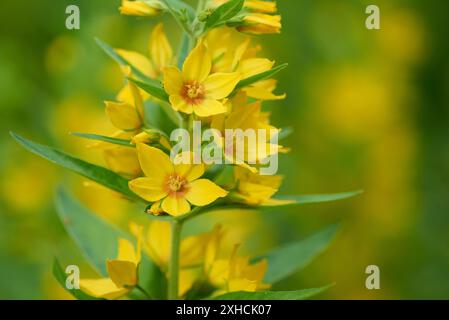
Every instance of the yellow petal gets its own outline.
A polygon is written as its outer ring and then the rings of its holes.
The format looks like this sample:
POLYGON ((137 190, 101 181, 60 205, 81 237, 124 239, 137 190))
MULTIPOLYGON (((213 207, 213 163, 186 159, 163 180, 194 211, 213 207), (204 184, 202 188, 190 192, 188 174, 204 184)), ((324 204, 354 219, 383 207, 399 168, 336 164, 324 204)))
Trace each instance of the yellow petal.
POLYGON ((211 70, 212 62, 209 54, 206 47, 203 43, 199 43, 196 48, 193 49, 186 59, 184 63, 182 72, 183 74, 184 80, 191 80, 197 81, 201 83, 206 79, 209 74, 211 70))
POLYGON ((165 91, 170 95, 178 95, 181 93, 183 82, 181 71, 178 68, 174 67, 166 67, 163 72, 164 74, 164 80, 163 82, 165 91))
POLYGON ((156 69, 161 73, 162 69, 170 63, 173 57, 172 49, 164 31, 162 23, 159 23, 154 29, 152 33, 149 48, 150 53, 151 57, 156 69))
POLYGON ((239 73, 216 73, 211 75, 205 80, 204 85, 206 92, 207 97, 212 98, 210 99, 220 100, 225 98, 233 91, 235 87, 238 83, 240 81, 241 77, 239 73))
POLYGON ((107 260, 107 270, 110 277, 113 282, 119 287, 134 287, 137 283, 137 268, 136 264, 128 261, 112 260, 107 260))
POLYGON ((183 270, 179 270, 179 283, 178 292, 181 297, 185 295, 192 287, 194 283, 198 280, 200 276, 200 272, 198 270, 194 269, 187 269, 183 270))
POLYGON ((228 192, 217 185, 211 181, 206 179, 200 179, 194 181, 189 184, 190 188, 188 192, 187 192, 185 196, 188 201, 194 205, 199 206, 204 206, 209 204, 220 198, 227 196, 228 192))
POLYGON ((141 170, 136 151, 132 148, 119 146, 104 150, 103 155, 106 163, 109 168, 113 171, 117 173, 128 177, 133 178, 141 174, 141 170))
POLYGON ((180 111, 187 114, 191 114, 193 111, 193 106, 189 104, 179 95, 170 95, 169 99, 172 106, 176 111, 180 111))
POLYGON ((190 205, 184 197, 179 197, 167 196, 162 202, 162 209, 167 213, 173 216, 179 216, 188 213, 190 210, 190 205))
POLYGON ((139 143, 136 147, 140 164, 143 171, 147 178, 151 178, 155 181, 163 181, 166 177, 168 175, 174 172, 173 166, 169 156, 159 149, 143 144, 139 143))
POLYGON ((112 299, 116 299, 121 297, 127 294, 130 290, 125 288, 121 288, 117 287, 115 283, 111 279, 107 278, 101 279, 80 279, 80 289, 87 294, 93 297, 99 298, 112 299))
POLYGON ((179 175, 185 178, 190 182, 196 180, 204 174, 205 169, 204 164, 193 164, 195 159, 194 158, 194 154, 191 152, 183 152, 185 153, 178 154, 174 160, 175 172, 179 175))
POLYGON ((274 89, 275 91, 277 81, 274 79, 270 79, 266 80, 260 81, 254 84, 243 89, 249 97, 256 99, 263 100, 280 100, 286 98, 286 94, 278 95, 273 94, 274 89))
POLYGON ((148 252, 151 258, 161 269, 165 269, 168 263, 171 251, 170 238, 171 240, 171 227, 169 222, 163 221, 152 221, 148 229, 147 236, 148 252))
MULTIPOLYGON (((148 77, 152 78, 156 78, 157 76, 155 71, 151 63, 148 58, 141 54, 137 52, 124 50, 122 49, 115 49, 115 51, 131 65, 133 66, 141 72, 148 77)), ((126 70, 122 70, 125 72, 126 74, 126 70)))
POLYGON ((105 103, 106 107, 106 113, 113 125, 119 129, 124 130, 134 130, 138 128, 142 125, 141 119, 133 106, 127 103, 123 103, 106 101, 105 103))
POLYGON ((269 59, 261 58, 249 58, 251 59, 246 59, 240 62, 238 69, 239 72, 241 73, 242 79, 245 79, 263 72, 270 70, 274 64, 274 61, 270 61, 269 59))
POLYGON ((254 12, 267 13, 276 13, 277 9, 276 2, 274 1, 268 1, 246 0, 244 4, 244 7, 254 12))
POLYGON ((233 279, 228 282, 228 292, 238 292, 238 291, 255 292, 257 289, 257 282, 242 278, 241 279, 237 278, 238 279, 233 279))
POLYGON ((181 241, 180 256, 180 263, 181 267, 185 268, 197 266, 201 265, 203 263, 207 244, 211 236, 210 233, 205 233, 199 235, 187 237, 181 241))
POLYGON ((143 178, 138 178, 133 180, 129 182, 129 187, 131 190, 142 198, 150 202, 157 201, 167 196, 167 192, 163 189, 163 181, 145 177, 141 177, 143 178))
POLYGON ((126 261, 133 262, 131 263, 137 264, 139 263, 134 246, 129 240, 123 239, 119 239, 118 252, 117 260, 126 261))
POLYGON ((158 14, 162 11, 160 6, 156 1, 150 4, 142 1, 136 1, 122 0, 121 5, 119 8, 120 13, 124 15, 141 16, 154 16, 158 14))
POLYGON ((138 87, 133 83, 129 81, 128 85, 132 94, 135 108, 141 121, 144 117, 144 105, 143 98, 138 87))
POLYGON ((216 100, 210 99, 206 99, 197 105, 194 105, 193 108, 194 113, 200 117, 207 117, 223 113, 225 113, 227 110, 226 106, 222 103, 216 100))

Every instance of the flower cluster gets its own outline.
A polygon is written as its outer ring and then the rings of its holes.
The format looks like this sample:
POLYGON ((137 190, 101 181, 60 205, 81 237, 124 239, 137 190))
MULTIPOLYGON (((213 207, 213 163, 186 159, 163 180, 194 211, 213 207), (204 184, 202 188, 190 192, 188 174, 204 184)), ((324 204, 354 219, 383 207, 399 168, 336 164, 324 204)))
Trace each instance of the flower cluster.
MULTIPOLYGON (((277 93, 277 82, 273 76, 286 67, 262 56, 261 46, 249 34, 280 33, 281 25, 275 1, 237 0, 199 0, 197 11, 181 0, 123 0, 119 9, 122 14, 143 17, 152 17, 165 13, 172 15, 184 33, 176 54, 162 24, 158 24, 152 29, 147 54, 112 47, 97 38, 99 46, 120 65, 125 82, 113 101, 105 101, 106 115, 116 130, 105 134, 77 133, 73 135, 92 140, 90 147, 102 152, 107 168, 92 164, 59 151, 33 142, 13 133, 13 138, 30 151, 79 174, 112 190, 128 200, 142 205, 140 217, 130 223, 130 232, 123 232, 92 216, 62 188, 57 194, 57 209, 65 226, 84 252, 89 261, 101 273, 101 278, 89 279, 82 277, 80 289, 70 292, 79 299, 116 299, 121 297, 155 299, 202 298, 253 299, 262 289, 264 297, 302 299, 320 292, 326 288, 287 292, 265 291, 275 282, 304 266, 304 257, 296 254, 305 251, 308 260, 320 252, 336 231, 335 226, 302 243, 293 243, 260 257, 254 258, 238 256, 238 244, 223 251, 224 228, 218 226, 208 233, 182 238, 182 225, 198 216, 216 210, 260 210, 264 208, 339 200, 353 196, 358 192, 324 195, 275 197, 284 177, 275 174, 264 175, 268 161, 290 150, 278 143, 289 131, 279 129, 270 123, 270 113, 263 109, 263 101, 281 101, 287 96, 277 93), (187 145, 195 147, 186 151, 179 147, 173 133, 183 129, 187 134, 187 145), (195 135, 195 125, 209 129, 210 144, 195 135), (204 161, 204 153, 213 159, 224 158, 226 162, 204 161), (150 223, 142 223, 142 218, 149 218, 150 223)), ((66 283, 61 266, 55 262, 54 274, 61 283, 66 283)))

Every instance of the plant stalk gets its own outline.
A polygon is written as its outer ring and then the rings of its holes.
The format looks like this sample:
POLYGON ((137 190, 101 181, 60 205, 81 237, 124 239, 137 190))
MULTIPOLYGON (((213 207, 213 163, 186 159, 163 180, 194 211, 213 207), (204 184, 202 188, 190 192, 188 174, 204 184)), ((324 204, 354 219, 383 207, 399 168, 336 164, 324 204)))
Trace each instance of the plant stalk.
POLYGON ((182 223, 181 221, 173 220, 171 223, 171 253, 169 265, 168 288, 168 300, 177 300, 178 298, 179 269, 180 243, 181 239, 182 223))

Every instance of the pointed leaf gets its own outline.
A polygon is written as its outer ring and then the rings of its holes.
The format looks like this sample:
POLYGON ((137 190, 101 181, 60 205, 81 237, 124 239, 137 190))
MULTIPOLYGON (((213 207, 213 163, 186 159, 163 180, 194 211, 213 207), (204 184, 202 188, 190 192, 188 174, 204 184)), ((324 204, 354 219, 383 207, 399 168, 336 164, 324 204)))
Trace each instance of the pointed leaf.
POLYGON ((345 192, 341 193, 329 194, 304 195, 292 196, 285 195, 276 197, 276 200, 291 200, 296 202, 291 204, 286 204, 286 206, 307 204, 322 203, 335 201, 347 199, 361 194, 364 192, 361 190, 356 191, 345 192))
POLYGON ((136 67, 134 66, 124 58, 116 51, 110 45, 98 38, 94 39, 100 47, 106 54, 114 60, 121 66, 127 66, 131 68, 132 73, 136 75, 139 78, 146 81, 150 81, 153 79, 148 78, 145 74, 136 67))
MULTIPOLYGON (((78 246, 86 259, 99 274, 107 277, 106 260, 116 258, 118 251, 118 239, 122 238, 134 241, 133 237, 111 225, 90 211, 81 204, 61 186, 57 191, 55 200, 56 204, 56 208, 61 221, 68 233, 78 246)), ((139 270, 139 284, 155 298, 161 298, 165 297, 165 278, 159 269, 146 255, 142 255, 142 261, 139 270)))
POLYGON ((56 258, 53 264, 53 274, 56 279, 61 286, 68 292, 77 299, 80 300, 103 300, 101 299, 95 298, 88 295, 78 289, 69 289, 66 287, 66 283, 67 275, 64 271, 59 262, 56 258))
POLYGON ((165 102, 169 102, 168 95, 160 85, 153 82, 143 82, 135 79, 129 78, 128 79, 146 92, 153 96, 154 97, 159 99, 165 102))
POLYGON ((12 132, 11 131, 11 136, 19 143, 29 151, 65 168, 70 170, 98 183, 113 190, 123 194, 130 199, 141 201, 139 197, 134 194, 128 187, 128 180, 117 174, 107 169, 68 155, 56 149, 33 142, 22 137, 12 132))
POLYGON ((242 9, 244 4, 244 0, 231 0, 226 2, 213 11, 213 13, 207 18, 205 26, 205 30, 217 27, 224 24, 238 14, 242 9))
POLYGON ((279 72, 284 69, 288 66, 288 62, 283 64, 269 70, 255 75, 247 78, 240 81, 235 88, 234 92, 235 92, 243 88, 259 81, 267 79, 272 77, 279 72))
POLYGON ((135 147, 131 142, 130 140, 122 139, 111 137, 101 135, 84 133, 78 133, 74 132, 76 133, 70 133, 74 136, 83 138, 91 140, 100 141, 118 145, 134 148, 135 147))
POLYGON ((321 293, 327 290, 331 286, 324 286, 326 287, 306 289, 294 291, 274 291, 252 292, 235 292, 224 294, 213 299, 215 300, 304 300, 321 293))
POLYGON ((275 283, 289 276, 305 267, 315 258, 327 248, 337 232, 339 228, 338 224, 329 227, 303 240, 286 244, 278 248, 263 256, 254 259, 254 261, 258 261, 262 259, 268 259, 268 270, 265 276, 264 281, 271 284, 275 283))

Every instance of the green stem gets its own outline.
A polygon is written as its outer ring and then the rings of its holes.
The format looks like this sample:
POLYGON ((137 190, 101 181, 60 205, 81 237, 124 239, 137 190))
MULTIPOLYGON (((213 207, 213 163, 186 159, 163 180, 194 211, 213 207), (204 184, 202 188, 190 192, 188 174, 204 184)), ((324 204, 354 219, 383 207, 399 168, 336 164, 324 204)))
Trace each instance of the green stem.
POLYGON ((137 289, 141 292, 150 300, 154 300, 150 294, 144 289, 141 286, 137 285, 134 287, 137 289))
POLYGON ((177 300, 178 298, 179 267, 180 244, 182 227, 182 222, 175 220, 171 221, 171 254, 169 263, 168 288, 168 300, 177 300))

